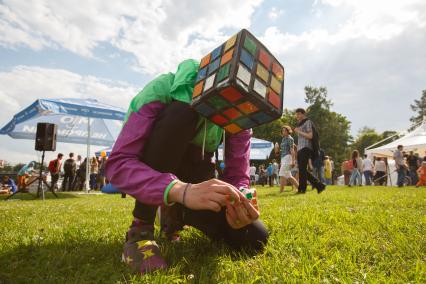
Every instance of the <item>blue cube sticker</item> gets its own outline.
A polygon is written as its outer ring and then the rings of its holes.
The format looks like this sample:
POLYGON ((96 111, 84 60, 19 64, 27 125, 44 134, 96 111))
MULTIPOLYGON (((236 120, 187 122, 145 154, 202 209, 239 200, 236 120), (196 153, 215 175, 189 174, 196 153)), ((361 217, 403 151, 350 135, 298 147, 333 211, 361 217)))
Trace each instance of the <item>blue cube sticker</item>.
POLYGON ((215 113, 215 109, 211 107, 204 103, 198 104, 195 108, 198 112, 205 116, 210 116, 215 113))
POLYGON ((220 56, 221 52, 221 50, 222 46, 217 47, 215 50, 214 49, 211 53, 211 60, 214 60, 220 56))
POLYGON ((234 122, 242 128, 245 129, 251 128, 257 125, 256 123, 246 117, 245 117, 238 119, 238 120, 234 122))
POLYGON ((197 82, 205 78, 207 73, 207 68, 202 68, 204 69, 199 70, 197 75, 196 82, 197 82))
POLYGON ((255 114, 251 116, 251 117, 259 123, 264 123, 272 120, 271 116, 268 115, 262 112, 255 114))
POLYGON ((220 64, 220 59, 218 59, 216 60, 211 63, 210 62, 208 73, 209 75, 216 71, 218 68, 220 64))
POLYGON ((254 60, 253 56, 248 53, 248 52, 243 49, 242 49, 240 58, 241 62, 251 70, 252 70, 254 64, 254 60))

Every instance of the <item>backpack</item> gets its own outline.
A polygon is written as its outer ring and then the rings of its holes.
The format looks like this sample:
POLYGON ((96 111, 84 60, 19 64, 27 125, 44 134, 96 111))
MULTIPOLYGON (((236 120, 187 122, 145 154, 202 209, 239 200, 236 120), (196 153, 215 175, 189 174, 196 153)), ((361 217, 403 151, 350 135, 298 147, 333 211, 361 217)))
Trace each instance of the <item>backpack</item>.
POLYGON ((50 173, 56 173, 57 169, 57 160, 55 159, 56 160, 52 160, 49 162, 48 169, 49 169, 50 173))
POLYGON ((68 174, 73 173, 75 168, 74 165, 75 163, 73 159, 67 159, 64 164, 64 172, 68 174))

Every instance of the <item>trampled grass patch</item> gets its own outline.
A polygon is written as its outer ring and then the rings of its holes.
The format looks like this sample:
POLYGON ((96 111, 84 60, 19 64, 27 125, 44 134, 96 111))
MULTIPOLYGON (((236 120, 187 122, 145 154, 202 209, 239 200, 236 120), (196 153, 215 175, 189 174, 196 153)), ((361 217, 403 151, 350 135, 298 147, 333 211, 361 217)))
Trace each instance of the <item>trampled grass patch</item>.
POLYGON ((261 216, 271 233, 270 240, 265 251, 257 256, 232 253, 226 245, 211 242, 195 229, 184 230, 181 243, 170 243, 159 240, 162 251, 170 266, 168 270, 144 276, 134 275, 120 260, 124 235, 131 221, 131 212, 134 202, 130 197, 123 199, 118 195, 79 195, 64 193, 57 200, 49 194, 47 201, 23 200, 0 202, 0 283, 213 283, 282 283, 295 282, 328 283, 381 282, 426 283, 426 189, 373 187, 351 188, 333 186, 320 195, 315 192, 299 195, 288 192, 280 194, 277 188, 258 187, 261 216))

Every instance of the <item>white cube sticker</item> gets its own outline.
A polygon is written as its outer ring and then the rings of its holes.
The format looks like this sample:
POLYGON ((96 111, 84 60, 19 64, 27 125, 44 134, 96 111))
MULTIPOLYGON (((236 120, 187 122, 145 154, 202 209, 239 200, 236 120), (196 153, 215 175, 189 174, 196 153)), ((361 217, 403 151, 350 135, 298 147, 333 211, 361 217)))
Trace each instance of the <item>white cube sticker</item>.
POLYGON ((247 69, 240 64, 238 68, 237 77, 239 79, 248 86, 250 84, 251 74, 247 69))
POLYGON ((206 79, 204 88, 204 92, 211 88, 213 86, 216 73, 212 75, 206 79))
POLYGON ((265 85, 259 81, 260 80, 255 79, 253 88, 255 92, 256 92, 260 95, 265 98, 267 89, 265 85))
POLYGON ((246 92, 249 92, 248 87, 246 84, 241 81, 242 80, 237 79, 236 81, 238 85, 242 87, 246 92))

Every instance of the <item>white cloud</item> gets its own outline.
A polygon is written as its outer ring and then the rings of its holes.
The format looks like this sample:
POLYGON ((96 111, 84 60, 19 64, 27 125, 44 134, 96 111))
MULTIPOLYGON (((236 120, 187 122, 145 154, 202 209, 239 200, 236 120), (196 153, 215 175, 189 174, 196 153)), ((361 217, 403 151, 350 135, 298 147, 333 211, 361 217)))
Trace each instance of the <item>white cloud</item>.
MULTIPOLYGON (((352 9, 349 18, 339 24, 334 31, 323 28, 313 28, 296 35, 282 31, 277 27, 269 27, 260 38, 281 61, 286 69, 285 105, 291 108, 304 105, 303 86, 308 85, 324 85, 328 87, 330 96, 335 103, 334 109, 348 117, 353 123, 352 132, 356 133, 358 129, 365 125, 377 128, 380 132, 387 129, 402 130, 410 125, 408 120, 412 113, 409 109, 409 104, 419 97, 422 89, 426 87, 422 78, 426 78, 426 50, 422 47, 426 46, 426 3, 422 1, 341 1, 325 0, 321 4, 333 7, 328 13, 340 13, 342 9, 352 9)), ((321 9, 321 5, 315 4, 314 9, 321 9)))
MULTIPOLYGON (((1 116, 0 127, 2 127, 11 120, 12 116, 35 101, 40 98, 93 98, 104 103, 109 104, 127 109, 130 101, 140 89, 125 82, 113 81, 91 76, 84 76, 61 69, 50 69, 38 67, 22 66, 17 66, 9 71, 0 72, 0 84, 2 87, 0 91, 0 99, 2 102, 0 109, 1 116)), ((7 158, 14 162, 23 161, 27 161, 30 156, 34 156, 33 145, 34 141, 19 141, 3 135, 0 138, 0 142, 2 146, 2 156, 7 154, 7 158)), ((59 143, 58 150, 66 153, 72 151, 78 152, 82 154, 85 153, 85 147, 80 145, 75 145, 59 143)), ((92 149, 99 149, 99 147, 95 147, 92 149)))
MULTIPOLYGON (((335 7, 334 13, 340 13, 339 7, 342 5, 350 5, 352 12, 351 17, 345 22, 340 24, 336 32, 332 33, 323 28, 316 28, 302 32, 301 34, 293 34, 282 32, 276 27, 273 26, 266 29, 263 38, 272 49, 278 52, 284 52, 289 49, 297 47, 301 45, 306 46, 310 49, 318 50, 324 47, 355 39, 367 39, 377 41, 388 40, 399 35, 408 29, 414 27, 426 28, 426 2, 418 0, 404 1, 367 1, 363 0, 359 1, 341 0, 321 0, 322 3, 335 7)), ((319 9, 317 4, 314 5, 319 9)))
POLYGON ((106 1, 98 0, 76 4, 75 2, 46 0, 18 1, 4 0, 0 5, 0 45, 11 47, 25 45, 35 49, 46 48, 63 48, 84 56, 93 56, 93 50, 99 43, 108 42, 119 49, 132 53, 137 59, 138 66, 136 68, 150 74, 161 72, 174 68, 179 61, 189 57, 199 58, 226 39, 229 35, 223 34, 223 29, 237 29, 250 26, 250 18, 255 8, 260 4, 262 0, 214 1, 192 1, 188 0, 178 1, 166 0, 144 1, 106 1))
MULTIPOLYGON (((121 107, 126 109, 131 99, 138 90, 136 87, 124 82, 108 80, 92 76, 84 76, 62 69, 49 69, 40 67, 22 66, 17 66, 9 71, 0 72, 0 84, 2 88, 0 92, 0 98, 4 103, 0 106, 0 110, 3 119, 7 120, 20 110, 40 98, 94 98, 105 103, 121 107)), ((4 125, 7 121, 1 121, 4 125)))
POLYGON ((373 1, 369 0, 321 0, 322 3, 337 8, 347 7, 353 10, 352 16, 344 25, 339 34, 341 39, 364 37, 376 40, 384 40, 389 39, 402 33, 405 29, 413 24, 424 27, 426 24, 426 2, 419 0, 392 1, 386 0, 377 0, 373 1))
POLYGON ((272 20, 275 20, 285 12, 283 10, 276 7, 272 7, 268 14, 268 18, 272 20))

